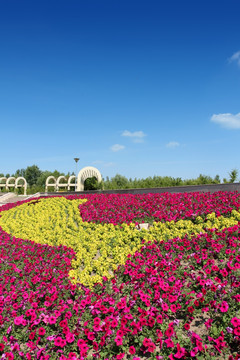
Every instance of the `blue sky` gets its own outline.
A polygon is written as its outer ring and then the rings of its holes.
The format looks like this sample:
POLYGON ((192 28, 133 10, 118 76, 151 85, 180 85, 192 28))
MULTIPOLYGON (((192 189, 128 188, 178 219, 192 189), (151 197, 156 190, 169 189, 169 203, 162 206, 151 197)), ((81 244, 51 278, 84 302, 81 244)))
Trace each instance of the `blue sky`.
POLYGON ((240 37, 239 24, 240 2, 236 0, 184 0, 155 1, 111 0, 40 0, 1 0, 0 7, 0 173, 12 173, 16 170, 35 164, 42 170, 75 171, 74 157, 80 157, 78 168, 96 166, 105 178, 119 173, 129 178, 143 178, 156 175, 189 178, 197 177, 200 173, 212 176, 219 174, 222 179, 234 168, 240 169, 239 145, 240 125, 240 37))

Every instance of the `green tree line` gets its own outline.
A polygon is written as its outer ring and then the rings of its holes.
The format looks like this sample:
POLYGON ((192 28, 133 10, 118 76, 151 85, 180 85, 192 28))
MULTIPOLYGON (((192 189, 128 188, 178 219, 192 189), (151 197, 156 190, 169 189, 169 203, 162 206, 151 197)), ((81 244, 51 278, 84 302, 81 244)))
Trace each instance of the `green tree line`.
POLYGON ((113 189, 119 189, 142 188, 167 187, 174 186, 197 185, 211 184, 230 183, 237 182, 238 170, 234 169, 227 175, 229 175, 228 179, 224 178, 221 180, 219 175, 217 175, 213 178, 209 176, 201 174, 195 179, 183 179, 179 177, 176 178, 168 176, 157 176, 149 177, 141 179, 127 179, 126 177, 119 174, 115 175, 114 177, 110 179, 107 177, 103 183, 104 185, 104 189, 108 190, 113 189))
MULTIPOLYGON (((122 189, 147 188, 164 187, 175 186, 196 185, 209 184, 232 183, 236 182, 238 177, 238 169, 233 169, 228 174, 228 178, 224 178, 221 180, 219 174, 214 177, 201 174, 196 179, 183 179, 179 177, 176 178, 168 176, 156 176, 139 179, 128 178, 122 175, 118 174, 111 178, 107 177, 99 184, 96 178, 92 178, 86 179, 84 186, 84 190, 92 190, 103 189, 107 190, 122 189)), ((5 174, 0 173, 0 177, 6 176, 7 177, 11 176, 18 177, 20 176, 25 178, 28 184, 28 193, 32 193, 45 191, 45 184, 48 176, 53 176, 56 178, 62 175, 67 178, 75 173, 63 173, 56 170, 52 172, 46 170, 42 172, 36 164, 28 167, 25 169, 19 169, 13 174, 5 174)), ((23 191, 20 187, 19 192, 23 191)))

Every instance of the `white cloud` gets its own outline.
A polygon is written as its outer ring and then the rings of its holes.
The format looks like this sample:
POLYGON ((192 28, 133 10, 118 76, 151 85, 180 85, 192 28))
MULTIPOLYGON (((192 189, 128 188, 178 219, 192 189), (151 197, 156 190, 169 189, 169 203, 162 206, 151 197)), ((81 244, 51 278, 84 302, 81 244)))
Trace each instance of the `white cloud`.
POLYGON ((179 143, 175 141, 172 141, 167 144, 166 145, 167 148, 175 148, 181 145, 179 143))
POLYGON ((110 167, 115 166, 115 163, 113 162, 107 162, 109 163, 104 163, 104 167, 110 167))
POLYGON ((231 129, 240 129, 240 113, 236 114, 236 115, 229 113, 226 113, 222 114, 213 114, 211 118, 211 121, 221 125, 223 127, 231 129))
POLYGON ((127 130, 125 130, 124 132, 123 130, 122 136, 127 137, 129 137, 133 139, 133 142, 137 143, 144 142, 143 138, 147 135, 142 131, 139 131, 131 132, 127 130))
POLYGON ((96 160, 91 163, 94 165, 104 164, 103 163, 103 161, 101 160, 96 160))
POLYGON ((229 60, 231 62, 235 62, 236 61, 239 67, 240 65, 240 51, 237 51, 237 52, 233 54, 229 60))
POLYGON ((102 165, 104 167, 111 167, 115 165, 115 163, 113 162, 105 162, 101 160, 95 160, 97 161, 93 161, 92 164, 95 165, 102 165))
POLYGON ((124 149, 125 147, 125 146, 118 144, 113 145, 110 149, 114 152, 117 152, 124 149))

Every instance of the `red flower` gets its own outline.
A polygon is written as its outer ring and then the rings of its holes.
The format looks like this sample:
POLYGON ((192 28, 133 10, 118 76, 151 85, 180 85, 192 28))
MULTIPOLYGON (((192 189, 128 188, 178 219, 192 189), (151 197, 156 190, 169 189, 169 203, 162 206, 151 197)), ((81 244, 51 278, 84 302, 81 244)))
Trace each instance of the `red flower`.
POLYGON ((240 327, 236 327, 238 328, 235 328, 233 332, 234 332, 235 335, 240 336, 240 327))
POLYGON ((38 331, 39 335, 41 336, 45 335, 46 330, 44 329, 46 328, 40 327, 38 331))
POLYGON ((31 332, 29 336, 29 339, 32 340, 35 338, 35 332, 31 332))
POLYGON ((136 350, 134 346, 130 346, 129 348, 129 352, 131 355, 135 354, 136 350))
POLYGON ((171 337, 174 333, 174 331, 172 327, 168 327, 168 329, 166 329, 165 334, 167 337, 171 337))
POLYGON ((194 308, 191 306, 187 308, 188 312, 193 313, 194 312, 194 308))
POLYGON ((147 352, 151 352, 151 353, 155 351, 156 347, 154 343, 152 341, 150 345, 149 345, 147 350, 149 351, 147 352))
POLYGON ((125 353, 121 353, 117 355, 116 358, 118 360, 124 359, 123 358, 125 355, 125 353))
POLYGON ((221 304, 220 309, 221 312, 227 312, 229 307, 228 303, 225 301, 224 300, 221 304))

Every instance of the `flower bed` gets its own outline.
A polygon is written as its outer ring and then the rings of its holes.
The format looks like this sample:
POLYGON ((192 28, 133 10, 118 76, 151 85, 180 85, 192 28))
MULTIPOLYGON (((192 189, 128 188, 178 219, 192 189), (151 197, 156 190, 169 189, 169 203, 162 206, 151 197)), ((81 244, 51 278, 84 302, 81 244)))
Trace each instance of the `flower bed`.
MULTIPOLYGON (((238 192, 216 192, 212 194, 208 193, 196 193, 187 193, 173 194, 169 193, 157 194, 139 194, 135 195, 127 194, 117 194, 102 195, 102 194, 82 196, 78 198, 87 198, 88 202, 80 206, 80 211, 83 221, 99 223, 111 223, 115 225, 123 223, 142 222, 148 222, 159 221, 163 222, 170 221, 175 221, 183 219, 193 220, 198 216, 205 218, 207 214, 215 212, 217 217, 221 215, 229 215, 233 209, 238 210, 240 207, 240 197, 238 192)), ((69 196, 68 199, 74 199, 74 196, 69 196)))
MULTIPOLYGON (((155 222, 149 232, 136 230, 134 225, 95 224, 82 221, 77 210, 94 203, 90 201, 80 205, 81 200, 70 201, 63 198, 26 202, 22 205, 2 212, 1 226, 11 227, 12 237, 1 228, 0 234, 0 354, 2 359, 120 359, 185 359, 189 358, 204 359, 238 359, 240 339, 240 249, 239 200, 239 194, 223 194, 221 207, 220 193, 217 216, 211 213, 207 205, 190 220, 155 222), (77 246, 84 236, 86 249, 91 249, 91 243, 95 244, 94 233, 100 243, 105 242, 102 252, 106 251, 106 260, 119 239, 117 250, 125 247, 130 248, 132 242, 139 247, 127 256, 109 280, 105 275, 100 284, 96 284, 93 288, 71 282, 71 272, 77 261, 78 251, 77 246), (40 237, 40 231, 46 235, 44 225, 53 224, 56 231, 53 236, 49 233, 48 238, 40 237), (28 230, 35 231, 38 237, 32 241, 18 238, 28 230), (75 235, 78 241, 67 243, 75 237, 68 231, 76 226, 75 235), (224 198, 230 200, 226 206, 223 202, 224 198), (57 208, 61 216, 55 216, 57 208), (59 232, 59 228, 65 228, 65 232, 59 232)), ((89 251, 90 263, 93 254, 89 251)))

